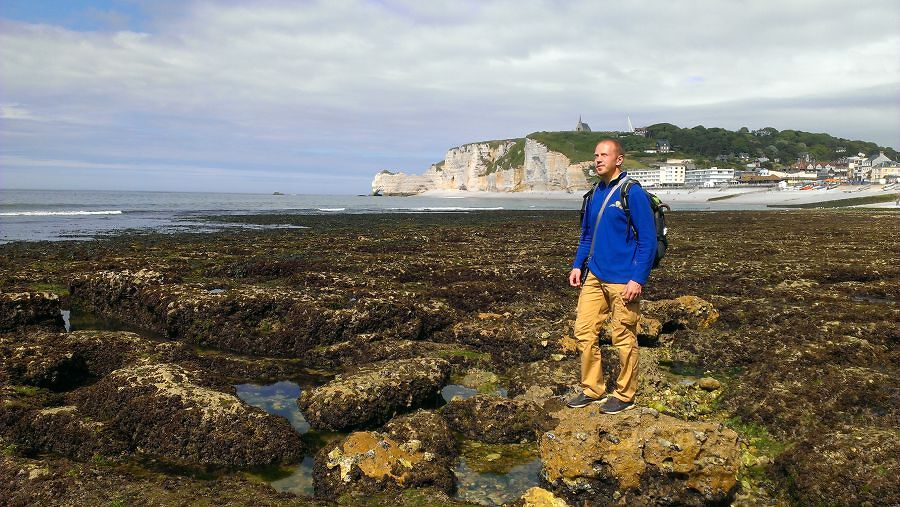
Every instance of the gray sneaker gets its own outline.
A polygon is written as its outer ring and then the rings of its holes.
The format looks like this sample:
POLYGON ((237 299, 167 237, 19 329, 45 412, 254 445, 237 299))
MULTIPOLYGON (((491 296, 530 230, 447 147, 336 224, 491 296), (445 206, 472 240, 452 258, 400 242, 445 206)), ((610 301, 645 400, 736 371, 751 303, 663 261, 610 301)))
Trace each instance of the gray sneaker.
POLYGON ((635 407, 634 402, 626 402, 622 401, 615 397, 611 396, 607 400, 605 404, 600 409, 602 413, 607 414, 615 414, 627 410, 631 409, 635 407))
POLYGON ((592 403, 599 403, 605 401, 607 398, 607 394, 599 398, 595 398, 587 396, 583 391, 567 402, 567 407, 572 408, 579 408, 584 407, 592 403))

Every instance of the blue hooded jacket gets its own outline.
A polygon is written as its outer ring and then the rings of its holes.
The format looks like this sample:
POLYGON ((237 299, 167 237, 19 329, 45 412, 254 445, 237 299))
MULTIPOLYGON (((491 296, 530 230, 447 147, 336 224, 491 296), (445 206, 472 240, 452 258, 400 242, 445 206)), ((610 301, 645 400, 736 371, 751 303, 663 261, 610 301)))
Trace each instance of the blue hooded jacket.
POLYGON ((597 186, 586 209, 582 222, 582 231, 578 248, 574 259, 573 268, 581 268, 583 261, 588 256, 594 233, 598 234, 588 269, 600 280, 609 283, 624 284, 632 280, 642 285, 646 285, 655 257, 657 244, 655 223, 648 195, 639 184, 632 185, 628 194, 628 204, 631 216, 631 221, 637 233, 637 237, 629 224, 623 207, 620 187, 610 199, 597 231, 594 228, 599 210, 610 191, 625 177, 626 173, 622 172, 616 179, 607 184, 601 181, 597 186))

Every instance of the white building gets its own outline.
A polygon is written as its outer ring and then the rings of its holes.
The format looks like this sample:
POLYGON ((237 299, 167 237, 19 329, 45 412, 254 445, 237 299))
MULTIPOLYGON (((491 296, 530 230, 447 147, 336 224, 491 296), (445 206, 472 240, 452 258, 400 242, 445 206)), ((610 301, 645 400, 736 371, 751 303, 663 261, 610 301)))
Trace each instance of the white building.
POLYGON ((733 181, 735 176, 733 168, 724 168, 713 167, 706 169, 697 168, 685 171, 685 184, 688 186, 713 187, 733 181))
POLYGON ((681 186, 685 184, 685 165, 664 164, 658 168, 639 169, 628 171, 629 176, 639 181, 645 187, 674 186, 681 186))

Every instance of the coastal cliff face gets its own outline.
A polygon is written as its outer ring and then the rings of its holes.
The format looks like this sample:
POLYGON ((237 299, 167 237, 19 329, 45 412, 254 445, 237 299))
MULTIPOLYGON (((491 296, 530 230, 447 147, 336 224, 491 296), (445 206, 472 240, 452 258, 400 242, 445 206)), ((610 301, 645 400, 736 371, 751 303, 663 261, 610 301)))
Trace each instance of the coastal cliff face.
POLYGON ((585 173, 592 164, 588 162, 572 164, 566 156, 549 150, 542 144, 527 138, 523 140, 511 140, 469 144, 450 149, 442 162, 433 165, 420 175, 384 171, 376 175, 372 183, 373 192, 388 195, 408 195, 421 193, 430 190, 458 190, 504 192, 576 190, 589 188, 585 173), (524 151, 524 161, 515 162, 514 152, 518 149, 524 151))

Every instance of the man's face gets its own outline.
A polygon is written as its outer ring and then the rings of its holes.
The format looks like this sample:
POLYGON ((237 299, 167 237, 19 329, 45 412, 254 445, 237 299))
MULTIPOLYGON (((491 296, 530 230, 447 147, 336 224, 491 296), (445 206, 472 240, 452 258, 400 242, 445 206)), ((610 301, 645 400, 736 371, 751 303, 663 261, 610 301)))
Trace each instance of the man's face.
POLYGON ((618 153, 616 145, 610 142, 599 142, 595 149, 595 158, 596 174, 602 179, 609 181, 615 174, 619 166, 622 164, 624 157, 618 153))

